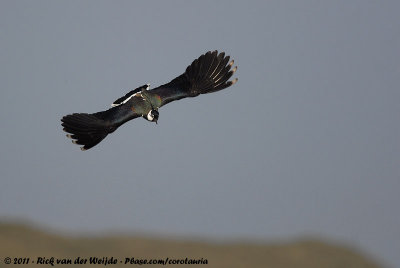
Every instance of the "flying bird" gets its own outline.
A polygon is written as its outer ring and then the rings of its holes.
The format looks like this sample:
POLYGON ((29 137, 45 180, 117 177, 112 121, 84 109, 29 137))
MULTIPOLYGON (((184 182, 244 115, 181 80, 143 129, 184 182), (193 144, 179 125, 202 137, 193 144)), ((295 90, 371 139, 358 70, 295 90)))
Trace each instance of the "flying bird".
POLYGON ((73 144, 83 145, 80 150, 86 150, 91 148, 98 144, 109 134, 113 132, 123 124, 135 118, 142 117, 148 121, 157 123, 159 116, 158 109, 164 105, 173 101, 188 97, 195 97, 201 94, 212 93, 226 88, 236 83, 238 79, 228 81, 237 69, 237 66, 232 68, 234 61, 229 61, 230 57, 226 56, 224 52, 218 53, 218 51, 209 51, 195 60, 187 67, 185 72, 168 83, 150 90, 150 84, 146 84, 131 91, 111 104, 112 108, 108 110, 90 114, 86 113, 75 113, 65 116, 61 119, 64 132, 70 133, 66 136, 72 139, 73 144))

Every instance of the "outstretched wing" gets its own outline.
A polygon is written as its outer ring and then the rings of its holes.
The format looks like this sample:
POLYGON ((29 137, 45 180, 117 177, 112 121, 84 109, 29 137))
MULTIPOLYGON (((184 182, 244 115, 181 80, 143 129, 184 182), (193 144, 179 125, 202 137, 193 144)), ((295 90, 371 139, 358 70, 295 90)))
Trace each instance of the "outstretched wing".
POLYGON ((122 97, 121 97, 112 103, 111 106, 114 107, 125 103, 131 99, 135 94, 141 92, 143 90, 148 90, 150 86, 150 84, 146 84, 129 92, 125 95, 122 97))
POLYGON ((218 53, 218 51, 210 52, 210 51, 205 54, 201 55, 198 59, 194 60, 191 65, 187 67, 186 72, 166 84, 149 91, 149 92, 158 96, 161 102, 157 107, 160 107, 172 101, 173 101, 188 97, 194 97, 203 94, 215 92, 226 88, 236 83, 238 79, 236 77, 234 80, 228 81, 235 72, 237 67, 232 68, 234 61, 229 62, 229 56, 225 56, 225 52, 218 53))
POLYGON ((91 114, 83 113, 76 113, 64 116, 61 120, 62 122, 63 130, 68 133, 67 137, 72 139, 73 144, 83 145, 80 150, 86 150, 93 147, 99 143, 109 134, 115 131, 121 125, 128 121, 141 116, 141 113, 134 109, 133 106, 137 105, 139 109, 142 102, 141 98, 134 98, 128 103, 114 107, 108 110, 91 114))

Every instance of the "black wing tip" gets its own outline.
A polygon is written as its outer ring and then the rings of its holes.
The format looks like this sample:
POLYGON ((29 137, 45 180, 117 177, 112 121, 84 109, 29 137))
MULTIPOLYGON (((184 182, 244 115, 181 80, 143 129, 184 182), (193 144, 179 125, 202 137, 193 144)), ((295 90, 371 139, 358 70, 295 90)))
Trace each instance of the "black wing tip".
POLYGON ((102 120, 98 118, 93 114, 77 113, 73 113, 65 116, 61 118, 61 124, 63 128, 63 131, 67 132, 66 137, 71 139, 73 144, 82 145, 81 150, 85 150, 89 149, 93 147, 99 143, 107 136, 109 132, 108 125, 102 120))
POLYGON ((237 66, 233 67, 235 61, 233 59, 230 61, 230 56, 225 53, 224 51, 218 52, 218 49, 213 51, 209 51, 202 55, 197 59, 188 67, 186 72, 188 79, 194 81, 192 85, 193 89, 192 96, 208 93, 215 92, 231 86, 238 82, 238 78, 228 81, 237 70, 237 66))

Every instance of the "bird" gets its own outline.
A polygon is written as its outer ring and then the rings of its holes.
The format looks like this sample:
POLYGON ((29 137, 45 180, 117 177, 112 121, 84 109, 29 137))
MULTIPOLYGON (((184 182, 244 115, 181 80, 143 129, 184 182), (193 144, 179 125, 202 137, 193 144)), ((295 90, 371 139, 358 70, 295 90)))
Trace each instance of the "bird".
POLYGON ((236 71, 238 66, 233 67, 234 60, 229 61, 230 57, 223 52, 220 53, 216 50, 207 52, 196 59, 186 68, 185 72, 168 83, 150 90, 150 84, 146 84, 131 91, 113 102, 109 110, 93 113, 73 113, 62 117, 61 122, 64 131, 68 133, 66 136, 71 139, 73 144, 82 145, 80 150, 85 151, 97 145, 108 135, 113 132, 125 123, 135 118, 142 117, 146 120, 157 124, 159 117, 159 108, 173 101, 189 97, 195 97, 204 94, 216 92, 234 85, 239 79, 229 80, 236 71))

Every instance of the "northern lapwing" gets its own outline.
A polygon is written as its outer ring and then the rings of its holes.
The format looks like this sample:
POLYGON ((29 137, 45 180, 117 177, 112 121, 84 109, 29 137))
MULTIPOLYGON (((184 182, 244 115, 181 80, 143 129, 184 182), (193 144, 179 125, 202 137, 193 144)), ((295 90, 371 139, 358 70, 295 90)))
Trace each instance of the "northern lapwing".
POLYGON ((229 62, 230 56, 225 56, 224 52, 218 53, 218 51, 209 51, 195 60, 187 67, 185 72, 168 83, 160 86, 151 90, 149 84, 144 85, 133 90, 112 103, 112 108, 108 110, 91 114, 85 113, 75 113, 65 116, 61 119, 63 128, 67 133, 67 137, 71 138, 73 143, 83 145, 80 150, 86 150, 91 148, 100 142, 109 134, 115 131, 118 127, 127 122, 138 117, 142 117, 148 121, 157 123, 159 116, 158 109, 167 103, 187 97, 195 97, 201 94, 212 93, 226 88, 236 83, 238 79, 228 81, 238 68, 236 67, 232 68, 234 61, 229 62))

